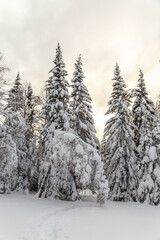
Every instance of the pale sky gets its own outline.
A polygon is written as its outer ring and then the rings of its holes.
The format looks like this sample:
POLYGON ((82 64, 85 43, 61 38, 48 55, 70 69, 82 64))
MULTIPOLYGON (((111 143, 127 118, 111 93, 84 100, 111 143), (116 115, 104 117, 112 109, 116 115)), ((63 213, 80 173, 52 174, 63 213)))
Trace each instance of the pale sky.
POLYGON ((137 85, 138 73, 140 67, 144 72, 148 92, 150 97, 155 103, 157 94, 160 92, 160 22, 160 0, 0 0, 0 50, 4 56, 5 64, 13 70, 8 74, 8 78, 14 82, 17 72, 19 71, 23 82, 31 82, 35 93, 38 94, 44 85, 49 76, 48 72, 53 66, 52 62, 55 57, 55 50, 58 42, 60 42, 63 54, 63 58, 69 75, 68 80, 72 78, 75 61, 80 53, 82 54, 83 66, 84 73, 86 78, 85 83, 93 100, 93 108, 96 127, 101 138, 105 119, 104 114, 107 109, 107 102, 112 90, 112 81, 115 62, 117 61, 120 67, 122 76, 126 82, 128 89, 132 88, 137 85))

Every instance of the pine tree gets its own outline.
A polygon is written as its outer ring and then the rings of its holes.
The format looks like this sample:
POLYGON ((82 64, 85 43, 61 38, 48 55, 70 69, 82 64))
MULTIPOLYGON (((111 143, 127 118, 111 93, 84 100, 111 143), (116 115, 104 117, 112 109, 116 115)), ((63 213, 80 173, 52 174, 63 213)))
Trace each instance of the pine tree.
POLYGON ((26 81, 23 85, 24 99, 24 118, 25 118, 29 129, 28 133, 35 143, 38 144, 40 136, 41 130, 42 130, 42 126, 44 123, 42 118, 41 109, 43 104, 44 106, 44 102, 41 95, 40 96, 36 95, 33 94, 33 90, 31 84, 27 82, 26 81))
MULTIPOLYGON (((33 96, 31 86, 28 86, 28 91, 26 95, 27 100, 25 105, 25 98, 23 88, 20 77, 18 72, 17 78, 14 83, 14 85, 9 92, 9 96, 7 100, 8 103, 6 108, 5 119, 5 126, 7 126, 7 130, 11 135, 12 138, 16 145, 18 159, 18 163, 17 172, 18 172, 17 179, 16 190, 20 191, 21 190, 31 190, 33 185, 32 178, 35 183, 35 176, 36 168, 35 163, 36 165, 35 157, 36 145, 33 138, 34 137, 33 124, 34 115, 33 106, 33 96)), ((37 183, 38 185, 38 181, 36 179, 37 183)))
POLYGON ((48 131, 48 126, 49 128, 51 124, 54 129, 58 129, 66 131, 69 129, 69 111, 68 107, 69 99, 68 89, 69 85, 68 81, 65 78, 67 75, 64 62, 62 60, 62 52, 60 46, 59 42, 56 51, 56 56, 54 61, 55 67, 49 71, 53 74, 52 75, 47 81, 46 88, 46 101, 43 107, 42 113, 45 120, 45 124, 43 130, 43 135, 44 139, 48 131))
POLYGON ((33 92, 31 84, 29 84, 28 87, 26 95, 27 100, 26 105, 26 122, 28 127, 28 131, 27 132, 28 138, 33 140, 34 138, 34 128, 33 126, 35 114, 34 107, 34 99, 33 92))
POLYGON ((6 109, 10 110, 14 112, 19 112, 23 117, 24 115, 24 101, 23 90, 21 82, 21 79, 19 74, 18 72, 16 79, 12 88, 10 89, 9 94, 7 101, 7 105, 6 109))
MULTIPOLYGON (((69 102, 69 97, 68 90, 69 84, 67 80, 65 78, 67 75, 64 62, 62 60, 62 53, 59 43, 56 50, 56 56, 54 62, 55 65, 53 69, 49 72, 53 74, 52 75, 47 81, 46 88, 46 100, 42 110, 42 115, 44 119, 45 122, 42 130, 40 146, 39 147, 39 156, 40 160, 39 161, 39 165, 43 164, 43 160, 45 162, 50 161, 48 160, 52 154, 50 151, 49 145, 52 143, 52 139, 54 138, 54 131, 57 130, 68 131, 70 127, 69 110, 68 106, 69 102)), ((61 178, 63 178, 63 174, 61 171, 61 178)))
POLYGON ((138 199, 140 202, 144 202, 152 204, 158 204, 160 201, 160 173, 159 175, 160 167, 159 159, 158 157, 156 137, 159 135, 155 135, 156 111, 153 102, 148 98, 148 94, 146 89, 143 72, 140 69, 139 75, 138 84, 137 88, 132 91, 132 95, 136 97, 133 106, 133 116, 135 127, 136 125, 135 132, 135 139, 137 147, 138 152, 139 164, 139 180, 138 195, 138 199))
POLYGON ((26 122, 24 118, 18 113, 13 111, 7 111, 5 115, 4 125, 6 130, 6 133, 10 135, 13 141, 16 145, 16 150, 18 159, 17 174, 16 184, 15 189, 18 191, 24 190, 28 190, 29 186, 29 180, 28 175, 29 177, 29 172, 30 166, 31 164, 29 159, 27 159, 27 150, 28 152, 26 141, 26 136, 25 136, 27 129, 26 122))
POLYGON ((27 89, 26 96, 26 117, 25 115, 27 130, 25 134, 26 140, 26 145, 27 149, 26 158, 30 163, 28 167, 29 167, 28 172, 28 185, 29 190, 37 190, 38 186, 38 169, 36 157, 37 153, 37 149, 36 145, 35 136, 34 130, 35 130, 34 126, 35 120, 35 115, 36 115, 35 111, 36 99, 37 99, 33 94, 33 92, 31 84, 29 84, 27 89))
POLYGON ((146 123, 149 127, 149 129, 153 128, 153 125, 155 117, 155 108, 153 102, 148 98, 148 94, 146 88, 144 79, 144 75, 141 69, 139 72, 139 75, 138 84, 137 88, 132 90, 132 97, 136 97, 135 101, 134 102, 132 110, 133 116, 133 120, 134 124, 136 127, 134 131, 135 131, 135 141, 137 146, 139 146, 140 142, 140 130, 143 123, 143 120, 147 122, 146 123), (144 118, 144 113, 146 118, 145 120, 144 118))
POLYGON ((134 135, 132 130, 133 126, 131 115, 129 108, 130 102, 128 91, 126 91, 126 86, 123 79, 120 75, 120 72, 118 64, 116 64, 114 72, 113 85, 113 90, 110 99, 108 103, 109 108, 106 114, 115 114, 106 122, 104 132, 104 136, 106 139, 105 149, 104 168, 109 184, 110 191, 109 195, 109 199, 117 201, 126 201, 135 200, 136 198, 137 179, 136 172, 136 159, 135 152, 134 135))
POLYGON ((74 74, 73 72, 74 78, 70 81, 72 81, 72 92, 71 94, 72 100, 70 103, 71 107, 71 111, 72 119, 71 117, 72 127, 76 135, 78 135, 81 139, 87 143, 91 144, 94 147, 98 148, 99 146, 99 142, 96 136, 96 131, 94 125, 94 121, 92 115, 92 109, 91 102, 92 100, 90 96, 86 87, 83 82, 84 80, 84 75, 82 69, 82 64, 81 55, 80 55, 77 60, 75 64, 75 69, 74 74))

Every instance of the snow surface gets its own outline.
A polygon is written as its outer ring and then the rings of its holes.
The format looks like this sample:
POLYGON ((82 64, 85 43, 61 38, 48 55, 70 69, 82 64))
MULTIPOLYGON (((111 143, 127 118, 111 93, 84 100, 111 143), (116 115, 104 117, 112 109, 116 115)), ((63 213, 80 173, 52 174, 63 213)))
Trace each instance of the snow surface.
POLYGON ((108 201, 104 207, 99 207, 95 202, 93 197, 83 197, 83 201, 76 202, 58 201, 50 199, 41 199, 28 195, 28 196, 17 194, 12 194, 8 195, 0 195, 0 240, 83 240, 160 240, 160 207, 134 203, 126 203, 112 202, 108 201))
POLYGON ((152 161, 154 161, 158 158, 157 154, 157 150, 156 147, 152 146, 151 146, 149 150, 149 156, 152 161))

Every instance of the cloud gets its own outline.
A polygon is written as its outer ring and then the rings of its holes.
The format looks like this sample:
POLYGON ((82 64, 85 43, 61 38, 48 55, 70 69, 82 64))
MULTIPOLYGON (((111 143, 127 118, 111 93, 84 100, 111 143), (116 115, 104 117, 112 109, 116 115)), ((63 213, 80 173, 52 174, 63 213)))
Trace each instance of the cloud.
POLYGON ((31 82, 36 93, 40 91, 45 82, 48 77, 48 72, 53 65, 52 61, 55 56, 55 50, 58 40, 61 44, 65 63, 69 74, 68 79, 72 78, 72 73, 74 69, 74 63, 80 52, 82 54, 84 71, 86 77, 85 82, 93 99, 94 113, 96 116, 96 126, 101 130, 103 125, 99 118, 106 112, 108 99, 110 95, 112 88, 113 69, 116 61, 119 63, 122 75, 128 87, 131 88, 137 85, 138 73, 138 69, 143 68, 147 85, 150 96, 154 101, 160 89, 159 85, 160 73, 160 46, 159 42, 160 36, 160 5, 158 0, 120 0, 75 0, 13 0, 0 1, 0 13, 1 17, 0 22, 1 36, 0 38, 1 50, 4 54, 6 63, 12 70, 9 75, 10 79, 14 80, 18 71, 20 71, 23 82, 31 82))

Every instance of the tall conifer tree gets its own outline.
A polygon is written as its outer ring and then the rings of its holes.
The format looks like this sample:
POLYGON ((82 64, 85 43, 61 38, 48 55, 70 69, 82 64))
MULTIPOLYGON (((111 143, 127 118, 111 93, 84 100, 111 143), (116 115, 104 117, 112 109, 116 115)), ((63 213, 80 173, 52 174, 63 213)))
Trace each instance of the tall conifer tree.
POLYGON ((18 72, 16 79, 12 88, 10 89, 9 94, 7 101, 6 111, 4 124, 6 128, 8 133, 10 133, 11 136, 16 145, 17 157, 18 155, 17 180, 16 187, 15 187, 18 191, 21 190, 28 190, 30 185, 29 181, 29 177, 31 166, 31 154, 28 154, 31 152, 31 148, 33 148, 32 144, 29 144, 29 141, 27 137, 28 133, 28 127, 26 124, 26 119, 24 118, 25 108, 25 101, 23 88, 21 83, 21 79, 19 74, 18 72))
POLYGON ((104 164, 104 168, 109 184, 110 191, 109 196, 110 200, 121 201, 126 201, 135 200, 136 198, 137 179, 136 174, 136 161, 135 150, 134 135, 132 130, 133 126, 131 115, 129 108, 130 102, 128 91, 126 91, 126 86, 123 79, 120 75, 120 71, 117 63, 114 71, 113 86, 113 90, 110 99, 108 103, 109 108, 106 114, 115 114, 106 122, 104 132, 104 137, 106 137, 105 152, 105 157, 103 158, 104 164))
POLYGON ((134 131, 135 133, 135 141, 137 146, 139 146, 140 142, 141 132, 142 125, 144 125, 144 121, 145 121, 149 128, 146 128, 147 132, 150 128, 151 131, 153 128, 155 117, 155 108, 152 100, 149 99, 145 84, 144 77, 142 70, 139 71, 139 76, 137 88, 133 89, 132 92, 132 97, 136 97, 134 102, 133 105, 132 111, 133 115, 133 120, 136 127, 134 131), (146 118, 145 120, 144 118, 144 114, 146 118))
MULTIPOLYGON (((52 75, 46 82, 46 100, 42 109, 42 115, 44 119, 45 122, 42 130, 41 139, 41 143, 39 149, 39 155, 41 159, 42 159, 44 163, 48 164, 49 160, 52 155, 52 153, 49 147, 53 140, 54 136, 55 130, 68 131, 70 127, 69 110, 68 103, 69 105, 69 97, 68 90, 69 84, 67 80, 66 81, 67 72, 65 69, 65 65, 62 59, 62 53, 59 42, 56 51, 56 56, 54 61, 54 65, 55 65, 49 72, 53 74, 52 75)), ((42 175, 41 174, 41 179, 44 179, 46 175, 50 173, 50 167, 48 167, 45 172, 41 171, 42 175)), ((60 178, 62 179, 64 174, 65 169, 58 174, 60 174, 60 178)), ((40 181, 40 185, 42 184, 40 181)), ((43 163, 39 164, 42 165, 43 163)))
POLYGON ((71 107, 71 111, 72 119, 71 117, 72 127, 76 135, 78 135, 81 139, 87 143, 91 144, 94 147, 99 147, 99 142, 96 136, 96 131, 94 125, 94 121, 92 115, 92 107, 91 102, 92 100, 90 96, 87 88, 84 84, 84 75, 82 69, 82 64, 81 55, 80 55, 77 60, 75 64, 75 69, 74 74, 73 72, 74 78, 70 81, 72 81, 72 90, 71 97, 72 99, 70 103, 71 107))
POLYGON ((29 84, 28 87, 26 95, 27 100, 26 105, 26 121, 28 128, 28 137, 33 140, 34 138, 34 128, 33 126, 35 114, 34 107, 34 99, 33 92, 31 84, 29 84))
POLYGON ((21 79, 19 74, 18 72, 16 79, 12 88, 10 89, 9 94, 7 101, 7 105, 6 109, 10 110, 14 112, 19 112, 23 117, 24 115, 24 101, 23 90, 21 82, 21 79))
POLYGON ((154 103, 149 99, 145 84, 143 72, 140 69, 139 74, 138 84, 137 88, 132 91, 132 95, 136 97, 133 106, 133 116, 135 127, 136 125, 135 132, 135 139, 137 147, 138 152, 139 164, 139 177, 138 200, 141 202, 146 202, 152 204, 158 204, 160 201, 160 182, 159 184, 160 174, 157 173, 160 171, 160 166, 158 157, 157 152, 157 145, 155 133, 156 115, 154 103))
POLYGON ((58 43, 56 51, 56 56, 54 62, 55 66, 49 72, 53 74, 52 75, 46 82, 46 101, 43 107, 42 113, 45 120, 45 124, 43 130, 43 138, 45 138, 48 132, 48 128, 52 126, 52 130, 57 129, 65 131, 69 130, 69 108, 68 110, 69 97, 68 90, 69 84, 65 77, 67 76, 67 72, 65 69, 65 65, 62 59, 62 53, 61 48, 59 43, 58 43))
POLYGON ((26 139, 27 152, 26 157, 29 162, 30 162, 28 172, 28 180, 29 190, 37 190, 38 184, 38 164, 36 159, 37 155, 37 150, 35 134, 35 130, 34 126, 36 114, 35 112, 36 98, 33 94, 33 92, 31 84, 29 84, 27 88, 26 97, 26 112, 25 116, 27 128, 26 135, 25 133, 26 139))

